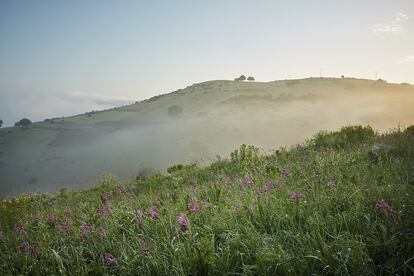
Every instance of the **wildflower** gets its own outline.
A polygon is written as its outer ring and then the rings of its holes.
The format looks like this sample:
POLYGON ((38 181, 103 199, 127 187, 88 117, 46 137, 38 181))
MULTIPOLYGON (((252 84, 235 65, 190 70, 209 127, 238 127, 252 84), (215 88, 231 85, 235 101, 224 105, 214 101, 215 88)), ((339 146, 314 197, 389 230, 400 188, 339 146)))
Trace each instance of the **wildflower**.
POLYGON ((261 187, 260 192, 264 193, 269 192, 272 190, 272 184, 273 183, 269 182, 267 183, 263 186, 261 187))
POLYGON ((375 209, 384 210, 388 213, 391 214, 393 214, 395 211, 393 207, 392 207, 388 204, 382 199, 378 201, 375 205, 375 209))
POLYGON ((98 213, 102 214, 104 211, 103 207, 99 204, 98 204, 95 209, 97 213, 98 213))
POLYGON ((63 223, 60 227, 62 231, 67 231, 69 229, 70 225, 70 223, 68 222, 64 222, 66 223, 63 223))
POLYGON ((110 253, 109 252, 105 252, 104 254, 105 262, 107 266, 113 266, 117 264, 116 258, 110 253))
POLYGON ((303 197, 303 193, 301 192, 299 192, 293 191, 291 194, 292 199, 297 200, 298 200, 303 197))
POLYGON ((80 235, 82 238, 86 236, 86 235, 91 229, 92 225, 89 223, 85 223, 80 229, 80 235))
POLYGON ((208 202, 204 202, 204 207, 210 209, 214 207, 214 205, 213 204, 208 202))
POLYGON ((151 208, 151 216, 154 220, 155 219, 159 217, 159 214, 156 206, 154 205, 152 205, 151 208))
POLYGON ((30 247, 31 247, 29 242, 25 241, 21 243, 20 246, 20 252, 23 253, 29 253, 30 249, 30 247))
POLYGON ((242 183, 247 186, 251 186, 253 183, 253 182, 250 178, 246 177, 242 179, 242 183))
POLYGON ((156 195, 155 197, 155 201, 156 201, 160 202, 161 200, 160 196, 156 195))
POLYGON ((52 224, 52 223, 56 222, 57 219, 58 218, 51 214, 48 214, 47 219, 48 223, 52 224))
POLYGON ((100 196, 102 203, 104 204, 110 199, 111 195, 109 194, 104 194, 100 196))
POLYGON ((183 230, 187 229, 189 224, 189 222, 186 217, 186 215, 182 213, 178 213, 176 216, 176 217, 178 221, 178 222, 183 230))
POLYGON ((199 209, 198 205, 196 205, 198 204, 194 202, 190 202, 189 204, 188 202, 187 209, 192 212, 197 212, 199 209))
POLYGON ((236 211, 239 212, 240 210, 240 204, 236 203, 233 205, 233 206, 236 211))
POLYGON ((149 249, 146 245, 144 241, 144 240, 141 239, 140 242, 140 247, 143 254, 147 255, 149 253, 149 249))
POLYGON ((105 238, 107 235, 105 230, 101 225, 99 228, 99 232, 101 239, 105 238))
POLYGON ((145 216, 145 213, 142 211, 141 210, 137 210, 135 214, 136 218, 141 218, 145 216))
POLYGON ((224 178, 224 182, 226 185, 230 185, 231 183, 231 178, 227 176, 225 177, 224 178))
POLYGON ((282 168, 279 170, 282 176, 289 177, 290 175, 289 170, 286 168, 282 168))
POLYGON ((17 221, 15 227, 15 228, 17 232, 21 237, 26 235, 26 232, 21 222, 19 221, 17 221))
POLYGON ((73 214, 72 210, 68 209, 64 211, 64 215, 67 217, 72 217, 73 215, 73 214))
POLYGON ((335 182, 331 179, 329 179, 327 185, 330 189, 334 188, 335 184, 335 182))
POLYGON ((119 186, 118 185, 117 191, 118 195, 123 194, 125 191, 123 187, 119 186))

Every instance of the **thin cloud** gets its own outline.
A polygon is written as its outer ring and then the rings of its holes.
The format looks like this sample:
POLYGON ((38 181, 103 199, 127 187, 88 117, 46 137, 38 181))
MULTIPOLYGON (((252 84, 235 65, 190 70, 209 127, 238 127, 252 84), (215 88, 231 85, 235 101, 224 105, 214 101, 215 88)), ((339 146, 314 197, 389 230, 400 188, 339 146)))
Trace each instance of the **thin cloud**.
POLYGON ((103 106, 117 106, 122 105, 129 104, 134 102, 134 100, 132 99, 121 97, 110 96, 97 94, 89 94, 77 91, 73 92, 66 95, 61 96, 65 98, 72 101, 79 101, 90 102, 103 106))
POLYGON ((399 11, 394 15, 393 19, 386 23, 378 23, 373 25, 371 29, 372 29, 372 32, 376 35, 381 35, 389 33, 393 34, 397 34, 403 31, 403 23, 407 21, 410 17, 403 11, 399 11))
POLYGON ((410 55, 412 56, 407 56, 399 60, 397 60, 397 63, 401 63, 401 64, 414 62, 414 55, 410 55))

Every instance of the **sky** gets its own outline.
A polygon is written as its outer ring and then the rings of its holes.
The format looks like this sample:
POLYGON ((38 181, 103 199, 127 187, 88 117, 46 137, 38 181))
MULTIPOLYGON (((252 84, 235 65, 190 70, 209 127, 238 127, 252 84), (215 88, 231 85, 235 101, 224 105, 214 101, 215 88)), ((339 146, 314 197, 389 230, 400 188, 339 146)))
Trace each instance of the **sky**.
POLYGON ((242 74, 254 76, 257 81, 267 81, 311 77, 338 77, 342 75, 360 78, 374 79, 375 75, 390 82, 405 82, 414 83, 414 0, 354 0, 342 1, 320 0, 287 1, 215 0, 140 1, 78 0, 67 1, 27 0, 0 0, 0 117, 4 122, 3 126, 8 126, 25 117, 34 121, 120 106, 179 89, 198 82, 217 79, 233 79, 242 74))

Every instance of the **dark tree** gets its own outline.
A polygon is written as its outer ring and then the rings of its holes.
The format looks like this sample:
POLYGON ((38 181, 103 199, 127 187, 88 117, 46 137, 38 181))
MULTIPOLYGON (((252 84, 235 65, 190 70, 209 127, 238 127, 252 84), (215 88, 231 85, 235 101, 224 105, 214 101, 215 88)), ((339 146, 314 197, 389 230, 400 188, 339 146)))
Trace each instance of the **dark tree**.
POLYGON ((3 122, 0 118, 0 127, 2 127, 3 122))
POLYGON ((251 76, 250 76, 246 79, 249 81, 255 81, 255 78, 251 76))
POLYGON ((31 124, 32 123, 31 120, 27 119, 28 118, 24 118, 22 119, 18 122, 15 123, 16 128, 18 126, 27 126, 31 124))
POLYGON ((345 78, 345 76, 343 75, 341 75, 341 78, 345 78))
POLYGON ((235 78, 235 81, 242 81, 246 80, 246 77, 243 75, 242 74, 239 78, 235 78))
POLYGON ((173 105, 168 108, 168 114, 171 116, 176 116, 180 115, 183 111, 181 107, 177 105, 173 105))

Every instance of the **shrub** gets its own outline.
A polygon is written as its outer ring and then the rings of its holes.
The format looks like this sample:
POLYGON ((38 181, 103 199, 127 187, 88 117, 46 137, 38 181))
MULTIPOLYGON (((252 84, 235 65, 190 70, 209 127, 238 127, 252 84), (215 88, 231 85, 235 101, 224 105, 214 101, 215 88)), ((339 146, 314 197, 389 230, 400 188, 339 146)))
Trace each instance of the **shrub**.
POLYGON ((18 126, 27 126, 31 124, 32 124, 31 120, 27 119, 28 118, 24 118, 22 119, 18 122, 15 123, 16 128, 18 126))
POLYGON ((243 75, 242 75, 238 78, 233 79, 236 81, 242 81, 246 80, 246 77, 243 75))
POLYGON ((255 78, 251 76, 250 76, 246 79, 249 81, 255 81, 255 78))
POLYGON ((314 145, 319 148, 321 147, 334 148, 347 148, 354 145, 362 144, 370 142, 374 138, 375 134, 373 130, 370 126, 362 127, 364 126, 345 126, 340 131, 332 132, 322 131, 315 135, 313 139, 314 145))
POLYGON ((172 166, 167 169, 167 171, 169 174, 173 174, 177 172, 187 170, 187 169, 190 170, 196 166, 196 165, 197 164, 193 163, 189 165, 177 164, 172 166))
POLYGON ((2 127, 3 122, 0 118, 0 127, 2 127))
POLYGON ((177 105, 173 105, 168 108, 168 115, 172 116, 176 116, 180 115, 183 111, 181 107, 177 105))

